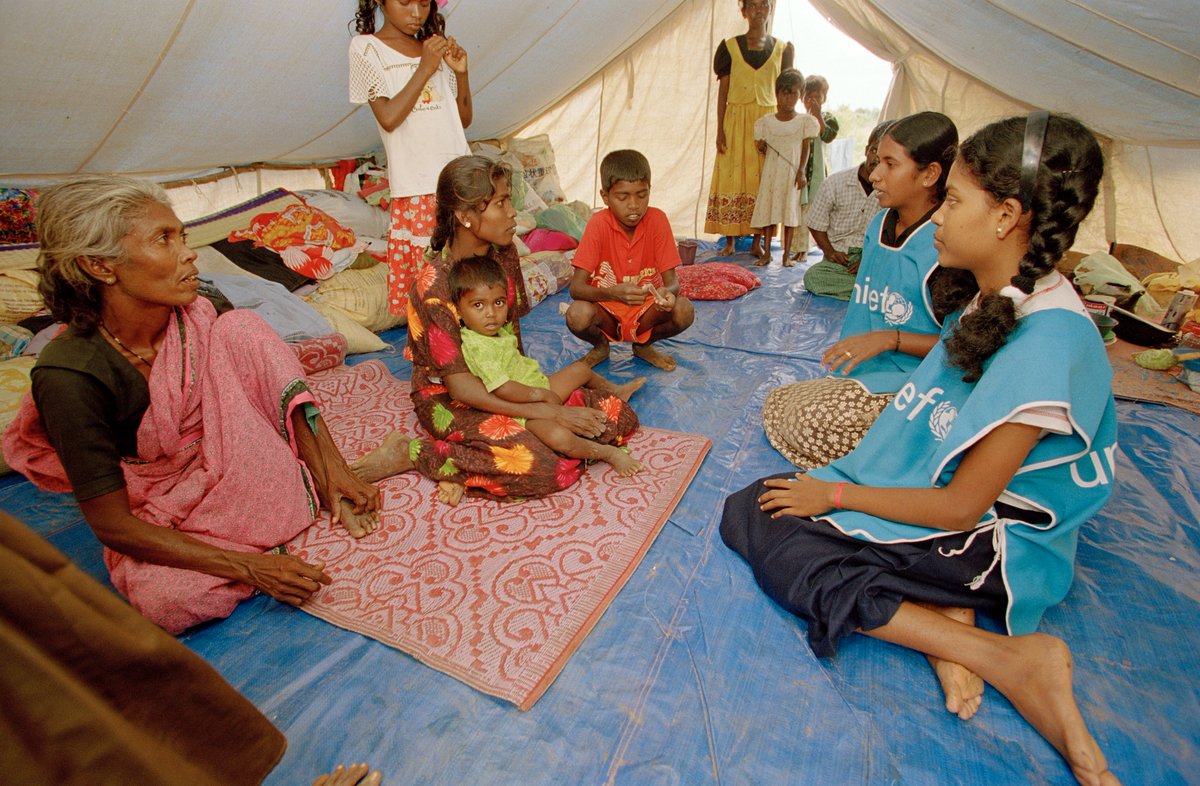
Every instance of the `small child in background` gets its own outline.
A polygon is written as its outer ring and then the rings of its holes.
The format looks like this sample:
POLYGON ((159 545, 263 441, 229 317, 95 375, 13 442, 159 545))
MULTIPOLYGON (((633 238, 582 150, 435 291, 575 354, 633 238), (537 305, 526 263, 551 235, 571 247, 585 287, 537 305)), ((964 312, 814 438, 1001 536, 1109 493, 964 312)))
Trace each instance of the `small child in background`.
POLYGON ((681 262, 669 221, 662 210, 649 206, 651 169, 645 156, 634 150, 617 150, 606 155, 600 164, 601 197, 607 209, 594 213, 586 227, 574 257, 570 293, 574 301, 566 312, 566 325, 574 335, 594 346, 581 361, 591 367, 609 357, 609 341, 631 341, 633 354, 660 369, 671 372, 677 366, 674 359, 651 346, 653 342, 679 334, 693 323, 694 311, 691 301, 678 294, 679 284, 675 270, 681 262))
POLYGON ((759 152, 765 156, 759 189, 751 222, 752 228, 762 228, 766 243, 757 265, 768 265, 771 258, 771 241, 776 223, 782 225, 783 266, 793 266, 789 253, 795 228, 801 225, 801 194, 807 182, 807 171, 812 141, 819 133, 818 119, 811 115, 796 111, 804 86, 804 77, 797 69, 787 69, 780 74, 775 83, 777 113, 760 116, 754 126, 754 139, 759 152))
MULTIPOLYGON (((508 312, 507 280, 498 262, 488 257, 476 256, 455 262, 447 277, 450 292, 462 324, 461 338, 463 358, 472 373, 479 378, 489 392, 501 399, 515 403, 546 403, 586 406, 580 388, 584 387, 610 394, 626 402, 646 381, 645 376, 618 386, 596 374, 588 365, 578 361, 548 376, 542 372, 537 361, 522 354, 508 312)), ((633 476, 644 466, 615 444, 604 444, 578 436, 569 429, 550 419, 527 419, 523 425, 557 453, 573 458, 605 461, 622 477, 633 476)), ((618 435, 618 445, 628 434, 618 435)))
MULTIPOLYGON (((819 133, 813 144, 807 171, 808 182, 801 195, 802 211, 806 212, 827 174, 827 164, 823 148, 832 142, 838 136, 839 126, 837 119, 831 114, 823 111, 823 107, 828 95, 829 85, 825 77, 818 75, 811 75, 805 79, 803 100, 806 111, 818 121, 819 133)), ((804 258, 809 246, 807 227, 802 217, 802 231, 796 235, 797 247, 793 249, 795 259, 804 258)))

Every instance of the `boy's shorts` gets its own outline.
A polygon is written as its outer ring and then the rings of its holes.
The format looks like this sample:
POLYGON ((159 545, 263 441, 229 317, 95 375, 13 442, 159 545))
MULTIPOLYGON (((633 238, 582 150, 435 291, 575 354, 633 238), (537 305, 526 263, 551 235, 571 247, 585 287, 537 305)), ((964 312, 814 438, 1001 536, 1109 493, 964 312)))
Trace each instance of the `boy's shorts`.
POLYGON ((619 335, 611 335, 605 330, 600 330, 609 340, 618 342, 627 341, 640 344, 645 343, 650 337, 652 330, 648 328, 641 328, 639 324, 642 317, 654 304, 654 298, 649 296, 645 302, 634 307, 618 301, 610 301, 596 302, 596 306, 612 316, 617 325, 619 335))

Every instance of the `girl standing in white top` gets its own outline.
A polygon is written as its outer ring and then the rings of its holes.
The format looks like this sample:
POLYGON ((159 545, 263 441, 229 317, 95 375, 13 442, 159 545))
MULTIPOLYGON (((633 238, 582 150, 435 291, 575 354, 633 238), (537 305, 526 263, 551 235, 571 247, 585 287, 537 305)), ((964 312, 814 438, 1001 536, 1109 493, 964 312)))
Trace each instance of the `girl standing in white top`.
POLYGON ((433 0, 360 0, 354 23, 358 33, 349 44, 350 102, 369 104, 376 118, 388 160, 391 218, 388 246, 389 280, 389 309, 393 314, 406 315, 408 291, 423 260, 435 222, 437 177, 446 162, 469 152, 463 129, 470 125, 473 113, 469 85, 466 53, 453 38, 444 36, 444 20, 433 0), (376 10, 382 10, 383 26, 376 32, 376 10))

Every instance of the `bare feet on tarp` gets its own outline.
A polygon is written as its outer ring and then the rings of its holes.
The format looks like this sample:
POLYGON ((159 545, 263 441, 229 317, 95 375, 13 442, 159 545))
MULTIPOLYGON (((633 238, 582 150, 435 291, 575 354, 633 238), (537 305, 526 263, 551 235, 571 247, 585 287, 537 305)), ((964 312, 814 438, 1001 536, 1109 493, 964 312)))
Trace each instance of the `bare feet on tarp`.
POLYGON ((579 361, 591 367, 593 367, 609 357, 610 353, 610 344, 606 341, 603 343, 595 346, 584 355, 579 361))
POLYGON ((361 538, 375 531, 379 525, 379 511, 368 511, 360 514, 355 512, 353 505, 349 500, 343 497, 339 499, 339 520, 342 525, 353 538, 361 538))
POLYGON ((354 462, 350 467, 352 472, 362 480, 371 483, 411 470, 413 466, 409 451, 413 437, 396 431, 388 435, 379 446, 354 462))
POLYGON ((735 252, 735 237, 727 237, 726 241, 720 252, 719 256, 732 256, 735 252))
POLYGON ((771 261, 771 256, 769 251, 757 255, 757 258, 754 264, 759 267, 768 266, 771 261))
POLYGON ((785 253, 783 257, 782 264, 783 267, 789 267, 787 268, 795 267, 795 263, 792 258, 785 253))
MULTIPOLYGON (((946 710, 967 721, 977 712, 981 705, 984 691, 984 680, 960 664, 930 656, 926 656, 943 690, 946 710)), ((947 617, 971 626, 975 626, 975 614, 973 609, 953 607, 940 607, 931 605, 927 607, 947 617)))
POLYGON ((378 786, 382 781, 382 774, 378 771, 371 771, 367 764, 353 764, 348 767, 340 765, 329 773, 318 776, 313 782, 312 786, 378 786))
POLYGON ((437 497, 439 501, 451 506, 456 506, 461 500, 465 492, 465 485, 449 481, 439 481, 437 485, 437 497))
POLYGON ((1096 741, 1087 729, 1074 697, 1072 683, 1073 665, 1070 651, 1064 642, 1050 635, 1036 633, 1007 638, 1004 656, 997 661, 995 671, 989 669, 989 680, 1033 727, 1060 752, 1071 768, 1078 782, 1087 786, 1112 786, 1120 782, 1109 769, 1106 760, 1096 741))
POLYGON ((673 371, 676 367, 676 361, 670 356, 659 351, 649 344, 632 344, 632 353, 637 357, 664 371, 673 371))

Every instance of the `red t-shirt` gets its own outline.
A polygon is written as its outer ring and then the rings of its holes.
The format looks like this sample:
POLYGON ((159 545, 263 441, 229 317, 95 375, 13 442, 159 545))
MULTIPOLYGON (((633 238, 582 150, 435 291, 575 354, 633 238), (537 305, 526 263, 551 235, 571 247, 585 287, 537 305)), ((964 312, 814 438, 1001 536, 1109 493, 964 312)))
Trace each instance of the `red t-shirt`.
POLYGON ((573 266, 589 272, 589 285, 602 288, 624 283, 663 285, 661 273, 679 266, 681 262, 673 233, 665 213, 658 208, 650 207, 635 228, 632 239, 626 233, 625 228, 607 208, 596 213, 589 220, 573 259, 573 266))

